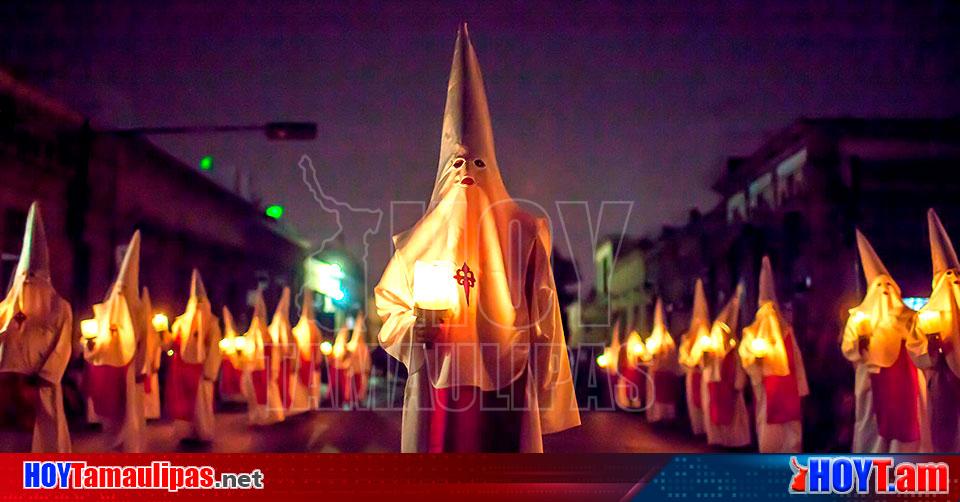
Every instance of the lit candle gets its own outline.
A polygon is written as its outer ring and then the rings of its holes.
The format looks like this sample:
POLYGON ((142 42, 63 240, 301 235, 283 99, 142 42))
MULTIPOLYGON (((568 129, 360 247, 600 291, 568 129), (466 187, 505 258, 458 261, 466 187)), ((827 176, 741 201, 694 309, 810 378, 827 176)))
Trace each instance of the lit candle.
POLYGON ((920 331, 926 335, 941 333, 942 331, 942 316, 940 311, 936 310, 922 310, 918 316, 918 322, 920 331))
POLYGON ((152 321, 152 325, 156 331, 161 333, 169 330, 169 324, 168 319, 166 315, 162 313, 158 313, 153 316, 152 321))
POLYGON ((641 355, 644 351, 644 346, 642 342, 638 341, 634 341, 629 344, 629 351, 631 355, 636 356, 641 355))
POLYGON ((653 335, 646 340, 646 349, 648 354, 654 354, 658 352, 661 345, 661 341, 659 336, 653 335))
POLYGON ((445 311, 454 309, 459 299, 455 275, 456 266, 450 261, 419 261, 415 262, 414 274, 413 293, 415 304, 419 309, 434 311, 445 311))
POLYGON ((328 356, 333 352, 333 345, 328 341, 323 341, 320 345, 320 350, 323 355, 328 356))
POLYGON ((605 353, 599 355, 596 359, 597 365, 601 368, 606 368, 609 364, 610 359, 608 355, 605 353))
POLYGON ((86 340, 91 340, 97 337, 99 329, 98 323, 96 319, 86 319, 81 321, 80 326, 82 337, 86 340))
POLYGON ((766 338, 758 337, 753 339, 750 343, 750 350, 756 358, 762 358, 767 356, 771 350, 771 346, 769 342, 766 338))
POLYGON ((241 335, 242 336, 237 336, 233 339, 233 343, 234 349, 238 352, 246 352, 247 342, 246 337, 241 335))
POLYGON ((219 347, 222 353, 231 353, 235 351, 236 347, 233 338, 225 338, 219 341, 219 347))
POLYGON ((871 329, 869 316, 860 311, 855 311, 851 317, 851 322, 856 333, 860 336, 869 336, 871 329))

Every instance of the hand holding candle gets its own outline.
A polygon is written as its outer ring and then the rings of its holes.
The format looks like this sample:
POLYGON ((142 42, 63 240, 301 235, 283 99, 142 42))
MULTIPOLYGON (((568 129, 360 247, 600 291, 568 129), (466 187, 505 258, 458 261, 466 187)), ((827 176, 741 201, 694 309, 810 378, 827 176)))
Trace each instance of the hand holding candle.
POLYGON ((770 353, 771 347, 769 342, 766 338, 758 337, 751 340, 750 345, 750 351, 756 358, 760 359, 766 357, 770 353))
POLYGON ((96 319, 86 319, 81 321, 80 326, 82 337, 86 344, 87 350, 91 350, 94 348, 95 340, 98 336, 99 326, 96 319))
POLYGON ((455 265, 449 261, 419 261, 415 261, 413 291, 417 318, 417 322, 414 327, 414 340, 418 343, 425 343, 428 347, 438 338, 442 335, 444 324, 450 311, 455 310, 459 299, 455 276, 455 265))

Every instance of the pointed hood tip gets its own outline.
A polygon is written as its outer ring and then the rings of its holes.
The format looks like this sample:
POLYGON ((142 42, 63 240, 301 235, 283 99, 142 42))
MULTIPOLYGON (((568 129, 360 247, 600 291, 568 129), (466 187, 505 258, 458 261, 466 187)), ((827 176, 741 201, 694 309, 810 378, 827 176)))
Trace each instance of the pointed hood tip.
POLYGON ((49 252, 39 201, 33 201, 30 206, 27 217, 20 256, 15 275, 28 275, 48 277, 50 272, 49 252))
POLYGON ((131 292, 135 295, 139 294, 139 269, 140 247, 141 236, 139 230, 136 230, 133 235, 127 246, 116 281, 116 286, 131 292))
POLYGON ((950 238, 937 214, 933 208, 930 208, 927 213, 928 219, 928 228, 933 274, 935 278, 950 269, 956 269, 960 268, 960 261, 958 261, 957 255, 950 238))
POLYGON ((774 277, 772 266, 769 256, 765 255, 762 260, 758 291, 758 306, 761 306, 768 302, 772 302, 776 304, 778 302, 774 277))
POLYGON ((204 283, 197 267, 192 269, 190 294, 192 298, 207 300, 208 298, 204 283))
POLYGON ((864 275, 867 283, 871 283, 878 276, 884 275, 890 277, 889 273, 865 235, 858 229, 856 231, 857 243, 864 275))

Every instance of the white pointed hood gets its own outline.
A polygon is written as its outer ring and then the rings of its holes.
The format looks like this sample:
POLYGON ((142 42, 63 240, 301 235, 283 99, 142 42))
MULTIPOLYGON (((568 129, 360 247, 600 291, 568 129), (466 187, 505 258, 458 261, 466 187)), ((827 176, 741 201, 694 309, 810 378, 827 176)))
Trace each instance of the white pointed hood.
POLYGON ((847 324, 847 330, 854 329, 854 323, 866 323, 869 327, 870 336, 869 349, 865 359, 870 364, 884 368, 889 367, 895 362, 900 353, 901 343, 907 336, 912 313, 903 303, 900 288, 890 275, 866 237, 857 230, 858 247, 865 277, 867 281, 867 291, 862 303, 851 309, 847 324))
POLYGON ((258 289, 255 294, 253 309, 250 325, 244 336, 247 350, 245 354, 250 357, 244 357, 244 362, 250 365, 245 369, 254 370, 261 370, 265 369, 264 351, 265 343, 271 343, 267 319, 266 307, 263 295, 262 290, 258 289))
POLYGON ((314 310, 313 291, 304 287, 301 305, 301 313, 298 322, 292 329, 292 333, 302 359, 310 360, 312 356, 312 347, 316 344, 320 344, 322 336, 319 327, 315 321, 314 316, 314 310))
MULTIPOLYGON (((928 213, 929 236, 933 268, 933 287, 929 301, 920 311, 921 319, 933 312, 939 314, 941 346, 944 360, 955 375, 960 377, 960 265, 951 241, 936 213, 931 208, 928 213)), ((912 347, 908 343, 908 348, 922 354, 927 352, 927 336, 917 337, 921 347, 912 347)), ((917 331, 922 332, 922 323, 918 323, 917 331)))
POLYGON ((212 307, 198 269, 193 269, 191 279, 190 293, 185 312, 174 321, 171 331, 175 339, 179 340, 181 357, 189 364, 200 364, 206 360, 211 343, 211 338, 219 338, 219 319, 213 314, 212 307))
POLYGON ((653 362, 653 366, 657 369, 663 369, 673 366, 673 360, 675 359, 676 345, 665 323, 664 309, 662 299, 658 298, 655 304, 653 320, 653 325, 651 333, 645 342, 645 346, 648 356, 653 362))
POLYGON ((792 328, 788 325, 782 316, 777 302, 775 281, 772 267, 769 257, 764 256, 762 263, 759 281, 758 310, 752 323, 744 328, 739 350, 739 354, 744 366, 749 366, 759 359, 763 359, 760 368, 764 376, 785 376, 790 374, 787 347, 784 336, 788 332, 792 332, 792 328), (756 342, 760 338, 762 342, 756 342))
MULTIPOLYGON (((434 386, 473 385, 490 391, 518 378, 527 367, 530 329, 539 319, 530 319, 531 315, 548 316, 546 303, 552 303, 556 291, 537 291, 539 298, 531 298, 523 288, 524 278, 535 277, 526 267, 539 248, 545 249, 548 257, 552 248, 547 223, 522 210, 510 196, 502 180, 495 151, 491 119, 478 59, 465 25, 458 32, 447 90, 442 130, 438 171, 427 211, 413 227, 395 237, 396 251, 378 287, 378 297, 386 297, 390 303, 415 306, 416 262, 442 262, 455 270, 455 284, 443 290, 451 291, 453 307, 449 317, 449 338, 462 348, 465 344, 486 348, 453 351, 449 343, 424 353, 434 386), (478 368, 474 356, 483 353, 483 368, 478 368), (541 306, 529 305, 535 301, 544 302, 541 306)), ((391 342, 380 339, 389 348, 391 342)))
POLYGON ((69 345, 66 349, 66 355, 54 354, 63 329, 71 330, 72 313, 69 304, 59 296, 52 286, 49 265, 49 256, 39 204, 34 202, 29 209, 19 262, 6 297, 0 303, 0 371, 40 376, 51 383, 59 383, 69 357, 69 345), (63 357, 63 365, 45 364, 63 357))
POLYGON ((679 349, 679 359, 681 364, 688 367, 699 366, 702 354, 702 350, 697 341, 709 335, 710 325, 709 310, 703 284, 701 279, 697 279, 694 290, 694 296, 689 327, 687 331, 682 337, 679 349))
POLYGON ((290 342, 292 327, 289 319, 291 298, 291 292, 289 287, 284 287, 272 319, 269 326, 270 337, 274 344, 284 347, 290 342))
POLYGON ((94 306, 94 312, 97 323, 97 333, 92 350, 84 344, 84 356, 89 363, 96 365, 105 365, 119 367, 129 364, 136 354, 139 343, 145 339, 147 320, 140 301, 139 279, 140 231, 135 231, 128 245, 116 279, 103 303, 94 306))
POLYGON ((702 344, 699 350, 707 352, 711 352, 717 356, 715 362, 719 365, 723 357, 736 345, 737 335, 739 331, 740 306, 744 291, 744 287, 741 281, 736 287, 732 295, 711 325, 709 336, 699 338, 698 342, 702 344))
POLYGON ((938 277, 949 269, 960 270, 960 264, 950 238, 943 226, 936 212, 932 208, 928 210, 928 226, 934 281, 936 281, 938 277))

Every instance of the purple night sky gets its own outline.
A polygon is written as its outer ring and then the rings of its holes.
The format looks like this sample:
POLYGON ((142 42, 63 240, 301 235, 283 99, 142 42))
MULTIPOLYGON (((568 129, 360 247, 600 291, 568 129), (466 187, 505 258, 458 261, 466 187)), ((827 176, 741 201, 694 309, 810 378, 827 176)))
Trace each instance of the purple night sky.
MULTIPOLYGON (((802 116, 942 116, 960 113, 960 6, 954 2, 874 1, 859 7, 829 0, 777 2, 668 2, 578 2, 576 10, 567 3, 529 2, 418 5, 314 2, 164 2, 155 6, 139 2, 6 2, 0 8, 0 64, 90 117, 100 126, 125 126, 254 123, 280 119, 319 121, 319 140, 308 143, 272 143, 252 134, 155 139, 192 166, 206 153, 217 159, 216 179, 230 185, 235 166, 252 170, 255 190, 265 203, 284 203, 289 220, 305 238, 317 241, 330 234, 334 219, 319 208, 301 182, 297 161, 303 153, 311 156, 327 193, 353 205, 388 210, 390 201, 428 199, 436 168, 445 87, 458 20, 467 21, 484 70, 503 176, 512 195, 538 201, 556 215, 555 200, 587 200, 595 219, 602 200, 634 200, 629 228, 633 233, 650 232, 667 223, 682 223, 691 205, 707 210, 717 201, 710 188, 726 156, 749 153, 766 134, 802 116)), ((589 262, 589 228, 582 218, 570 225, 580 263, 589 262)), ((387 255, 388 214, 372 256, 374 281, 387 255)), ((347 243, 357 244, 359 224, 348 218, 347 243)), ((616 222, 607 220, 602 232, 616 231, 616 222)))

